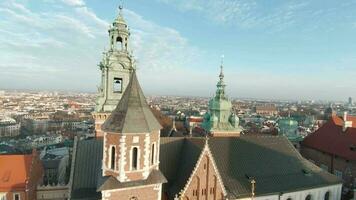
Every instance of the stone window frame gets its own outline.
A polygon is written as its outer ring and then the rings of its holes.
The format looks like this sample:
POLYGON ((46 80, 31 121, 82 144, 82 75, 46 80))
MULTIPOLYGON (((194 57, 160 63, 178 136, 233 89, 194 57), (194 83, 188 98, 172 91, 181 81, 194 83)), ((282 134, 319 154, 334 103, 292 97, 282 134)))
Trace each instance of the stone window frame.
POLYGON ((156 142, 154 142, 151 144, 151 148, 150 157, 151 158, 150 163, 151 165, 155 165, 157 162, 157 158, 156 160, 157 154, 156 156, 157 152, 156 148, 157 148, 156 142))
POLYGON ((140 146, 136 145, 132 145, 134 146, 131 146, 130 153, 130 164, 129 171, 136 171, 140 170, 140 159, 141 153, 140 146), (136 146, 137 150, 137 168, 135 169, 133 169, 133 165, 132 167, 133 161, 133 150, 136 146))
POLYGON ((330 190, 327 190, 324 194, 323 196, 323 200, 330 200, 331 199, 332 192, 330 190), (329 195, 327 196, 327 195, 329 195), (327 197, 327 198, 326 198, 327 197))
POLYGON ((313 198, 312 194, 308 193, 310 194, 308 194, 305 196, 305 200, 313 200, 313 198))
POLYGON ((4 195, 2 196, 0 196, 0 200, 7 200, 6 193, 2 193, 4 194, 0 194, 0 195, 4 195))
POLYGON ((17 197, 18 195, 18 199, 17 200, 21 200, 21 196, 20 193, 13 193, 13 200, 16 200, 16 195, 17 197))
POLYGON ((116 145, 109 145, 109 153, 108 166, 107 168, 112 171, 118 171, 116 170, 118 165, 117 164, 117 150, 116 145), (111 168, 112 160, 112 148, 116 149, 115 150, 114 166, 114 169, 111 168))

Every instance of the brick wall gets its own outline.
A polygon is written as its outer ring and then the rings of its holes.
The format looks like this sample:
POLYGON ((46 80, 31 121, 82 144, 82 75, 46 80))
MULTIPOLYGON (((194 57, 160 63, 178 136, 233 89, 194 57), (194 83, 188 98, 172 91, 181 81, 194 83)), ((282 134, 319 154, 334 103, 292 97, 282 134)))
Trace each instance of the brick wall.
POLYGON ((160 200, 161 195, 160 194, 161 190, 161 186, 159 185, 149 185, 147 186, 142 186, 120 190, 116 190, 108 191, 103 192, 103 200, 116 200, 120 199, 131 200, 135 200, 135 196, 138 200, 142 199, 149 200, 160 200))
POLYGON ((112 133, 107 133, 105 137, 104 143, 104 160, 107 170, 103 173, 106 175, 110 175, 115 177, 119 176, 119 173, 122 168, 122 164, 126 175, 129 180, 135 180, 144 179, 143 174, 145 170, 145 159, 149 158, 148 162, 150 169, 158 169, 158 163, 159 141, 159 131, 148 134, 149 140, 149 147, 146 151, 145 141, 147 141, 146 134, 125 135, 112 133), (132 169, 131 159, 133 146, 138 148, 138 168, 135 170, 132 169), (115 146, 115 155, 116 161, 115 170, 110 170, 110 162, 111 156, 110 152, 111 150, 111 146, 115 146), (151 148, 153 143, 155 143, 155 151, 154 156, 156 161, 154 165, 151 165, 151 148), (125 146, 125 153, 120 152, 120 140, 124 140, 125 146), (123 157, 126 163, 121 163, 119 159, 123 157))
POLYGON ((301 153, 306 159, 310 160, 320 167, 323 165, 327 166, 329 172, 335 174, 335 170, 342 172, 342 177, 344 181, 344 183, 346 187, 350 187, 350 184, 353 184, 354 180, 354 176, 356 179, 356 163, 355 161, 347 160, 343 158, 336 156, 331 155, 314 149, 303 146, 302 147, 301 149, 301 153))
POLYGON ((217 174, 210 159, 207 152, 205 152, 202 159, 197 168, 197 171, 193 175, 191 180, 186 191, 183 195, 183 199, 196 200, 200 199, 209 200, 219 200, 223 199, 223 192, 222 187, 218 181, 217 174))

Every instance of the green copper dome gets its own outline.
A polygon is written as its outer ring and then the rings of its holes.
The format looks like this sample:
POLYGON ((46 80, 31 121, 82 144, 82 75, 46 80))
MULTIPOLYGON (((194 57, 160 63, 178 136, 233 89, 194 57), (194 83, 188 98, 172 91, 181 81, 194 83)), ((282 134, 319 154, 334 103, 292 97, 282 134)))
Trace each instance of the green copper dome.
POLYGON ((217 84, 217 88, 215 96, 210 100, 208 105, 210 110, 204 115, 204 120, 202 126, 208 133, 217 132, 240 133, 242 129, 239 126, 239 120, 237 116, 232 112, 232 104, 230 100, 225 96, 225 88, 223 68, 221 64, 221 69, 219 77, 219 80, 217 84))

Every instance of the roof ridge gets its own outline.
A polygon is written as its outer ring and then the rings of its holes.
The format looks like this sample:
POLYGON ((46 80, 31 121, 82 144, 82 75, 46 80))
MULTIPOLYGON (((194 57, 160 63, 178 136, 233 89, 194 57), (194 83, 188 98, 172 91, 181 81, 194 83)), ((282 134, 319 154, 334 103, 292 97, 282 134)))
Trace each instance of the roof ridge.
MULTIPOLYGON (((147 104, 147 102, 145 102, 146 100, 145 98, 141 99, 141 95, 142 89, 140 86, 140 85, 137 86, 138 90, 138 96, 140 104, 144 103, 142 101, 147 104)), ((146 116, 144 117, 144 121, 149 130, 150 130, 150 126, 148 122, 147 121, 146 116)), ((138 83, 137 77, 135 71, 133 74, 133 78, 135 78, 137 83, 138 83)), ((146 115, 146 114, 144 110, 143 106, 140 106, 140 110, 141 109, 143 114, 146 115)))

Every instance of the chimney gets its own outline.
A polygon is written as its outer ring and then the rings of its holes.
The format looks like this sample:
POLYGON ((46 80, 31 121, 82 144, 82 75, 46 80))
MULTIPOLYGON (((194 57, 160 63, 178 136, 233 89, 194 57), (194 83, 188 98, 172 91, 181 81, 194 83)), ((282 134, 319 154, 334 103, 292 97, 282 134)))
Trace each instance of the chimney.
POLYGON ((348 128, 352 127, 352 121, 347 121, 347 112, 344 112, 343 121, 343 131, 344 133, 347 129, 348 128))

